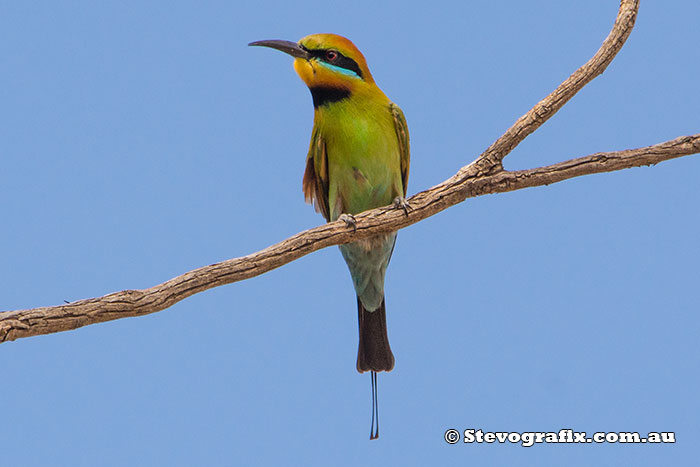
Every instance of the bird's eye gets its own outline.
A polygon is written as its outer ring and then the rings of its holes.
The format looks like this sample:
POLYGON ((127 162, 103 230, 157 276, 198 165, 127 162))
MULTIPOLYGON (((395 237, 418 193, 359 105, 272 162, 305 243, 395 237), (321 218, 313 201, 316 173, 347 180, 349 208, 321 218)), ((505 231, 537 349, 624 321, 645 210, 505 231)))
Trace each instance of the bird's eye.
POLYGON ((339 55, 337 51, 333 50, 328 50, 325 56, 327 61, 331 62, 335 61, 338 57, 339 55))

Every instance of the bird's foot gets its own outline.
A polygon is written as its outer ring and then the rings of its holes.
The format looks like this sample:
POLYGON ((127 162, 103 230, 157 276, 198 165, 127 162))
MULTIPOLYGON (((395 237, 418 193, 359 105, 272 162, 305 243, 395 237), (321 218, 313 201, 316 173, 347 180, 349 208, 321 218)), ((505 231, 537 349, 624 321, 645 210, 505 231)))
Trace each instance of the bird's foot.
POLYGON ((355 217, 353 215, 343 213, 345 214, 341 214, 338 218, 339 221, 343 221, 346 225, 348 227, 352 227, 354 232, 358 231, 357 230, 357 225, 355 217))
POLYGON ((393 201, 393 206, 398 209, 402 209, 404 212, 406 216, 408 216, 408 212, 413 209, 412 208, 409 203, 404 197, 398 196, 393 201))

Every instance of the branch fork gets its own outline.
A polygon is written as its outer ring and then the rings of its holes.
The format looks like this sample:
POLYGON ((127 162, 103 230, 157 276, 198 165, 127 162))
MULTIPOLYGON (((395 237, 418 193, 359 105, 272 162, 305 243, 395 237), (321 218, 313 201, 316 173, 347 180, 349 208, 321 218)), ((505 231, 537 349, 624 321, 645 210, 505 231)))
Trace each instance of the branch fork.
POLYGON ((193 270, 147 289, 122 291, 61 305, 0 313, 0 343, 26 337, 65 331, 88 325, 122 318, 139 316, 163 310, 188 297, 211 288, 255 277, 322 248, 345 243, 400 229, 420 221, 469 198, 491 193, 507 192, 529 187, 546 185, 579 176, 655 164, 678 157, 700 153, 700 134, 685 136, 648 147, 599 153, 529 170, 505 171, 501 162, 515 147, 550 118, 583 87, 604 71, 622 47, 633 29, 639 6, 639 0, 622 0, 616 20, 610 33, 594 56, 517 121, 473 162, 442 183, 409 198, 410 209, 405 210, 390 206, 370 210, 355 216, 355 229, 348 228, 347 224, 340 220, 307 230, 258 252, 193 270))

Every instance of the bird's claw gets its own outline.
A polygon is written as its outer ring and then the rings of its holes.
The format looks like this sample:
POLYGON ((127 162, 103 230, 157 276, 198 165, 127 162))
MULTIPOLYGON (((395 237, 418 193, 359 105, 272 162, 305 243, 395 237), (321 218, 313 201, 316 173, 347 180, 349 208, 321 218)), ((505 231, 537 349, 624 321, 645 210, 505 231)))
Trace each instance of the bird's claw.
POLYGON ((412 208, 409 203, 404 197, 398 196, 393 201, 393 206, 398 209, 402 209, 404 212, 406 216, 408 216, 408 212, 413 209, 412 208))
POLYGON ((341 214, 338 218, 339 221, 343 221, 346 225, 348 227, 352 227, 354 232, 358 231, 357 230, 357 225, 356 220, 354 216, 350 214, 341 214))

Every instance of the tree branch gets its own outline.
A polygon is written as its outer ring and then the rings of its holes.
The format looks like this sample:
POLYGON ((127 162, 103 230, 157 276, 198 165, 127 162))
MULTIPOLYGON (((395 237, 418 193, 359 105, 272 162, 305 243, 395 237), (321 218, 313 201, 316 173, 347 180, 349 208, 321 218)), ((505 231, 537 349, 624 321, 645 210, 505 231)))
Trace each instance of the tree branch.
MULTIPOLYGON (((521 117, 474 162, 480 170, 487 171, 502 169, 501 162, 514 148, 558 111, 577 93, 587 84, 604 71, 624 45, 634 26, 639 6, 639 0, 621 0, 620 7, 613 28, 595 55, 568 78, 546 97, 539 102, 529 111, 521 117)), ((468 166, 459 171, 457 176, 468 168, 468 166)))
POLYGON ((69 330, 91 324, 127 317, 139 316, 163 310, 192 295, 214 287, 250 278, 279 267, 314 251, 330 246, 354 241, 405 227, 435 214, 470 197, 550 184, 578 176, 652 164, 690 154, 700 153, 700 134, 682 137, 663 143, 643 148, 596 154, 530 170, 506 171, 501 167, 503 158, 555 113, 584 86, 603 71, 621 48, 633 28, 640 0, 622 0, 613 29, 597 53, 584 65, 522 117, 470 165, 464 167, 448 180, 410 198, 411 209, 408 214, 389 206, 367 211, 356 216, 358 231, 352 231, 342 222, 338 221, 307 230, 256 253, 196 269, 147 289, 116 292, 102 297, 82 300, 63 305, 0 313, 0 342, 26 337, 69 330))

